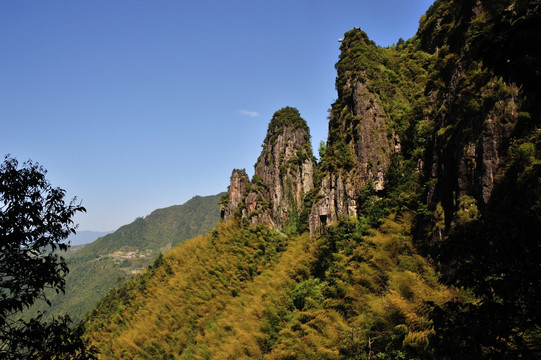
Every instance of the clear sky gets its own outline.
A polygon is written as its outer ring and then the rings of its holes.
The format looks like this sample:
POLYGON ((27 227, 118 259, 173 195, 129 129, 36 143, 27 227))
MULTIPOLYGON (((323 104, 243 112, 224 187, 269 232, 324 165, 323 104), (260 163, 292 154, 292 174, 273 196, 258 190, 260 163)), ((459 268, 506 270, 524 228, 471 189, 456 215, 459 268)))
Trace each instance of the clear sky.
POLYGON ((285 106, 297 107, 310 127, 315 154, 320 141, 327 138, 327 110, 336 98, 334 65, 339 57, 339 40, 348 29, 360 26, 379 46, 390 46, 400 38, 409 39, 416 31, 420 17, 434 0, 189 0, 16 0, 0 3, 0 155, 10 154, 21 162, 30 159, 44 166, 53 185, 66 189, 69 199, 76 195, 88 210, 76 218, 81 230, 108 231, 147 215, 155 209, 183 203, 195 195, 212 195, 226 190, 233 168, 245 168, 251 175, 273 112, 285 106))

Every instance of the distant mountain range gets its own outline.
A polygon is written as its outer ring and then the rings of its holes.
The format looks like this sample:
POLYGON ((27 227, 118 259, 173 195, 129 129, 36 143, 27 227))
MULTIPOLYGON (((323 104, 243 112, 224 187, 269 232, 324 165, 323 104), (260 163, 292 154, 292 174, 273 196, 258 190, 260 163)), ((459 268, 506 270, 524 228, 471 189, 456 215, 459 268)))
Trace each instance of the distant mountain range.
POLYGON ((75 246, 86 244, 88 244, 96 240, 101 237, 102 237, 111 233, 113 233, 113 231, 100 232, 96 231, 77 231, 77 233, 70 236, 66 239, 70 242, 70 245, 75 246))

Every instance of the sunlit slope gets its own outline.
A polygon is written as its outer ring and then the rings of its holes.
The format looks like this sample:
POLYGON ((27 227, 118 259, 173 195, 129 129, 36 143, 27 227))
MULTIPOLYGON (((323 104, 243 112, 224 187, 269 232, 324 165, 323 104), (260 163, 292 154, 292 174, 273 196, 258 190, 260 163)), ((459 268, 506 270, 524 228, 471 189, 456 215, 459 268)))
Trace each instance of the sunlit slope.
POLYGON ((337 224, 327 234, 315 239, 305 235, 287 238, 263 226, 243 227, 235 221, 224 223, 208 235, 188 241, 159 258, 151 269, 108 294, 85 320, 89 337, 98 348, 102 359, 201 358, 224 359, 252 358, 287 359, 294 355, 299 358, 340 358, 363 351, 369 341, 374 353, 396 353, 423 354, 427 349, 427 339, 430 329, 425 301, 441 303, 452 295, 438 284, 434 272, 412 248, 407 219, 387 219, 378 231, 363 234, 355 221, 337 224))

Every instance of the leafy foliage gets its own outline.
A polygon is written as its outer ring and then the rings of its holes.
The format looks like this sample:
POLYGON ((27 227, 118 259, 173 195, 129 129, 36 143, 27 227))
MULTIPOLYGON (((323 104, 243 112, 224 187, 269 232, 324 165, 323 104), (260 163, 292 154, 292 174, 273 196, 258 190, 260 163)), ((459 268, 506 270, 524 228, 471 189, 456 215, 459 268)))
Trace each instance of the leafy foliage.
POLYGON ((401 354, 430 359, 430 350, 428 346, 428 336, 431 332, 428 309, 423 302, 430 299, 440 304, 451 296, 438 282, 432 270, 420 256, 415 254, 408 235, 407 218, 398 221, 386 219, 379 231, 372 231, 364 235, 363 227, 357 222, 345 221, 328 228, 328 233, 320 238, 317 244, 311 277, 297 285, 293 293, 293 300, 297 309, 295 317, 281 333, 281 340, 269 358, 285 358, 292 356, 322 358, 395 358, 401 354))
POLYGON ((196 351, 193 344, 199 333, 212 324, 223 310, 225 306, 240 295, 252 280, 262 273, 267 266, 271 266, 284 250, 284 238, 264 227, 245 229, 233 223, 223 224, 216 230, 205 238, 196 238, 171 251, 146 272, 138 276, 119 289, 113 291, 99 303, 97 308, 90 314, 87 320, 89 329, 95 332, 91 337, 100 347, 104 355, 114 358, 128 357, 132 358, 148 352, 157 351, 162 355, 180 353, 190 354, 196 351), (167 340, 157 344, 153 343, 154 335, 160 333, 167 340))
POLYGON ((541 58, 538 23, 541 13, 539 1, 524 1, 436 2, 421 22, 419 33, 424 49, 435 53, 426 89, 432 96, 425 119, 418 122, 417 129, 423 124, 426 161, 437 161, 439 168, 424 179, 430 220, 419 221, 431 235, 425 234, 431 253, 445 273, 444 281, 448 284, 471 291, 473 297, 459 297, 441 307, 436 305, 433 314, 436 330, 433 342, 439 358, 538 358, 541 353, 539 306, 539 294, 541 290, 539 260, 539 245, 541 222, 538 212, 540 175, 539 168, 539 87, 537 65, 541 58), (487 185, 463 170, 467 165, 473 174, 484 171, 491 166, 489 162, 502 164, 493 170, 494 186, 490 192, 478 191, 487 185), (472 155, 475 146, 485 146, 492 159, 472 155), (491 150, 487 136, 497 138, 497 149, 491 150), (467 189, 463 184, 469 182, 474 189, 467 189))
POLYGON ((25 309, 33 305, 36 300, 41 299, 49 303, 45 291, 48 287, 58 292, 64 291, 65 279, 68 269, 66 262, 59 252, 66 251, 68 246, 63 241, 76 229, 71 218, 78 212, 85 211, 84 207, 75 203, 75 198, 67 205, 64 200, 65 190, 58 188, 53 188, 45 177, 46 170, 28 160, 20 169, 17 160, 7 156, 0 167, 0 354, 3 358, 10 359, 51 358, 66 358, 71 357, 83 359, 91 355, 76 333, 72 333, 69 327, 69 317, 65 317, 48 322, 44 321, 43 315, 39 314, 28 321, 17 320, 17 316, 25 309))
POLYGON ((518 153, 511 148, 514 158, 507 168, 505 175, 495 190, 495 196, 481 217, 472 205, 467 207, 468 211, 459 210, 457 222, 448 239, 439 246, 438 259, 445 264, 452 262, 455 271, 446 278, 447 283, 471 289, 479 300, 473 303, 457 299, 441 308, 436 308, 434 314, 438 330, 435 343, 443 354, 453 348, 457 357, 465 354, 490 357, 513 358, 520 354, 524 358, 537 358, 541 352, 541 343, 539 333, 541 297, 541 267, 539 261, 541 255, 538 243, 541 238, 541 217, 539 212, 541 195, 541 163, 531 151, 530 145, 522 146, 526 151, 528 160, 524 160, 524 152, 520 150, 521 145, 517 145, 518 153))
POLYGON ((275 135, 281 132, 282 128, 289 127, 295 129, 300 128, 305 130, 308 135, 309 133, 308 125, 305 120, 301 117, 299 112, 296 108, 287 106, 275 112, 268 126, 269 130, 267 133, 267 136, 264 142, 267 144, 272 144, 275 139, 275 135))

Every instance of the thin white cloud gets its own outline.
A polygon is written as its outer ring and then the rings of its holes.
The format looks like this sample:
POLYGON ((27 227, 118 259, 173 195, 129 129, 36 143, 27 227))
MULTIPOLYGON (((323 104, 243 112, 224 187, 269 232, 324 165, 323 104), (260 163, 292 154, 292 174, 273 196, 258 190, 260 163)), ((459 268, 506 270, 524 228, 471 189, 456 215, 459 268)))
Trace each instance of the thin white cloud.
POLYGON ((251 117, 256 117, 260 115, 258 112, 245 110, 239 110, 239 114, 240 112, 243 116, 244 115, 251 117))

